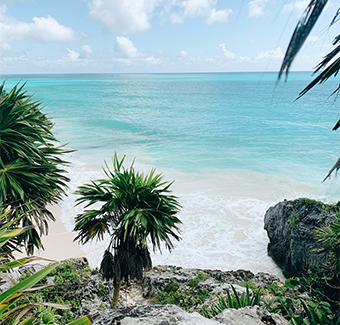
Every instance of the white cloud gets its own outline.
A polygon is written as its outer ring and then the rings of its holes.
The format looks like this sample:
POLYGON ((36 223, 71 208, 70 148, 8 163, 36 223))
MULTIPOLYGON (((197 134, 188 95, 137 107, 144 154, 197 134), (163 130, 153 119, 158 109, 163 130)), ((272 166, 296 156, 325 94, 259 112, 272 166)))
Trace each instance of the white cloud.
POLYGON ((0 55, 2 55, 10 52, 13 51, 13 47, 8 43, 4 42, 1 42, 0 45, 0 55))
POLYGON ((297 1, 289 3, 283 6, 283 12, 286 12, 297 11, 297 14, 300 15, 304 11, 308 4, 309 4, 310 0, 297 0, 297 1))
POLYGON ((121 56, 127 58, 137 58, 142 56, 142 54, 138 52, 137 48, 133 45, 133 43, 129 38, 121 36, 122 37, 116 37, 114 48, 115 51, 121 56))
POLYGON ((248 3, 248 17, 253 18, 257 18, 265 15, 265 8, 269 0, 253 0, 248 3))
POLYGON ((90 11, 89 16, 93 19, 101 21, 109 32, 116 32, 126 34, 147 31, 150 27, 150 20, 157 5, 159 0, 117 0, 92 0, 90 4, 90 11))
POLYGON ((236 58, 236 55, 232 52, 226 49, 225 44, 226 43, 221 43, 223 44, 219 44, 216 48, 216 51, 217 49, 218 53, 222 53, 222 56, 225 58, 230 59, 232 60, 236 58))
POLYGON ((210 10, 211 6, 211 1, 207 0, 188 0, 183 2, 184 10, 184 15, 188 17, 193 17, 202 16, 204 15, 210 10))
POLYGON ((178 58, 185 58, 190 56, 188 55, 190 55, 188 51, 182 50, 178 53, 178 58))
POLYGON ((263 51, 258 54, 255 58, 255 61, 261 60, 265 60, 273 58, 281 60, 284 56, 280 47, 278 47, 275 49, 267 51, 263 51))
POLYGON ((188 17, 206 17, 206 24, 212 24, 216 22, 226 22, 229 16, 232 12, 232 9, 218 10, 212 7, 218 2, 214 0, 188 0, 183 2, 184 11, 183 18, 188 17))
POLYGON ((81 54, 77 52, 68 48, 66 48, 67 52, 68 52, 65 58, 63 58, 70 61, 74 61, 78 59, 79 59, 80 55, 81 54))
POLYGON ((199 17, 204 18, 207 24, 212 24, 218 22, 226 22, 232 11, 231 9, 217 10, 214 8, 218 0, 174 0, 170 1, 160 0, 96 0, 91 0, 89 4, 90 8, 89 16, 93 19, 98 20, 102 23, 109 32, 127 34, 147 31, 151 26, 151 20, 158 8, 162 17, 174 24, 182 24, 186 18, 190 18, 199 17))
POLYGON ((30 40, 43 43, 54 42, 64 42, 73 41, 80 38, 79 36, 72 28, 66 27, 58 22, 57 20, 50 16, 44 17, 33 17, 33 23, 18 21, 14 18, 6 15, 7 9, 6 5, 2 5, 0 8, 0 41, 3 42, 11 41, 30 40))
POLYGON ((212 24, 216 22, 224 22, 228 21, 228 18, 231 13, 232 15, 232 11, 231 9, 215 11, 217 10, 213 9, 212 9, 209 14, 206 20, 206 22, 208 25, 212 24))
POLYGON ((81 49, 88 54, 94 53, 93 52, 93 51, 90 45, 83 45, 81 49))
POLYGON ((184 22, 184 18, 183 15, 175 14, 171 14, 170 17, 170 22, 173 24, 181 24, 184 22))

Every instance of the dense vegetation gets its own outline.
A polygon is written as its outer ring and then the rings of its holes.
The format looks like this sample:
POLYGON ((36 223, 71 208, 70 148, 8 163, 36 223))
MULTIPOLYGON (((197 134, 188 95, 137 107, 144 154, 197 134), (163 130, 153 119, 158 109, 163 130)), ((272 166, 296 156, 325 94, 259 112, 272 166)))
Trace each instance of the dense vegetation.
MULTIPOLYGON (((34 259, 30 257, 22 258, 18 260, 13 258, 13 252, 25 248, 28 254, 32 254, 35 248, 42 248, 40 237, 42 233, 47 234, 48 226, 48 220, 55 220, 52 214, 48 209, 48 205, 56 202, 64 191, 68 178, 64 175, 65 171, 60 167, 68 163, 60 158, 68 151, 56 145, 57 141, 51 131, 52 125, 45 115, 40 112, 41 103, 32 101, 31 97, 27 96, 22 86, 16 86, 8 93, 4 92, 4 83, 0 88, 0 278, 10 278, 9 270, 22 266, 34 259)), ((65 309, 70 307, 63 305, 52 305, 45 300, 33 301, 28 291, 36 293, 31 295, 38 295, 42 294, 42 288, 35 285, 55 269, 55 265, 51 265, 33 274, 28 272, 27 277, 18 281, 12 278, 13 286, 0 293, 0 323, 8 325, 45 324, 54 324, 55 319, 54 308, 65 309)), ((75 321, 72 319, 72 325, 90 324, 90 320, 86 317, 75 321)))
POLYGON ((24 83, 20 88, 17 84, 9 93, 4 92, 4 83, 0 88, 0 213, 10 211, 7 215, 7 220, 15 220, 16 225, 24 227, 32 226, 16 238, 21 246, 25 247, 28 254, 33 254, 35 248, 42 248, 40 237, 48 232, 48 220, 56 220, 48 209, 48 205, 57 202, 64 190, 69 179, 65 176, 63 166, 68 163, 61 158, 68 151, 57 145, 57 140, 52 132, 52 124, 40 110, 41 102, 35 102, 24 91, 24 83))

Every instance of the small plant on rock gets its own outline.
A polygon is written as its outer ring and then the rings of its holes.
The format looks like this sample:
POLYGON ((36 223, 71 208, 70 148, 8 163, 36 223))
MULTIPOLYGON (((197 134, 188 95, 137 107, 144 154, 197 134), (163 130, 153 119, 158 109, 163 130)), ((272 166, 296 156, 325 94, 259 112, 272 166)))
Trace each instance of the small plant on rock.
POLYGON ((258 288, 256 292, 251 293, 249 289, 248 284, 246 284, 246 293, 238 294, 233 285, 231 287, 233 292, 231 295, 228 289, 226 289, 227 296, 220 296, 215 304, 209 306, 205 304, 199 311, 203 316, 207 318, 211 318, 222 312, 224 310, 228 308, 232 308, 237 309, 242 308, 248 306, 252 306, 259 305, 262 292, 262 287, 258 288))

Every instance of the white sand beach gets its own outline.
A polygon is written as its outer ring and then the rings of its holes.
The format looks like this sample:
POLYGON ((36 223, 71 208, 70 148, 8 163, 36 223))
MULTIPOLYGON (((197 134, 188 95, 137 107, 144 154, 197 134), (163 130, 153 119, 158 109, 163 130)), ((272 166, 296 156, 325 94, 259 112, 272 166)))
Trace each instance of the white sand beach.
MULTIPOLYGON (((55 205, 49 209, 53 214, 56 219, 56 222, 49 222, 49 232, 47 236, 42 236, 42 242, 45 250, 35 250, 34 255, 40 257, 56 261, 59 261, 67 259, 81 257, 85 257, 85 254, 81 248, 73 240, 76 235, 75 233, 71 233, 66 230, 63 223, 60 218, 61 213, 61 209, 59 205, 55 205)), ((42 261, 40 261, 44 264, 49 262, 47 261, 42 261)))
POLYGON ((42 241, 44 248, 44 250, 37 251, 35 254, 37 256, 57 260, 59 261, 71 258, 82 257, 86 255, 79 246, 73 240, 76 235, 75 233, 71 233, 66 230, 63 223, 60 218, 61 213, 61 209, 59 205, 54 205, 50 210, 56 218, 56 222, 49 222, 49 232, 47 236, 42 236, 42 241))

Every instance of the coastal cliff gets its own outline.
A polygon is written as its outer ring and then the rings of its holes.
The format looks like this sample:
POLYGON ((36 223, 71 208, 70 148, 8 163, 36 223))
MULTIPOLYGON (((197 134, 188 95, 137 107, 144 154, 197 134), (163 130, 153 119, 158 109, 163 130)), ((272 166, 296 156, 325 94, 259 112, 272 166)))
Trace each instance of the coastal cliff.
POLYGON ((322 246, 315 240, 315 227, 331 224, 335 219, 335 212, 338 206, 330 206, 308 199, 297 199, 299 200, 289 201, 285 200, 268 209, 264 218, 264 227, 267 232, 269 238, 268 253, 282 270, 285 277, 299 276, 306 276, 309 269, 323 270, 327 264, 328 256, 326 253, 316 254, 315 251, 322 246))

